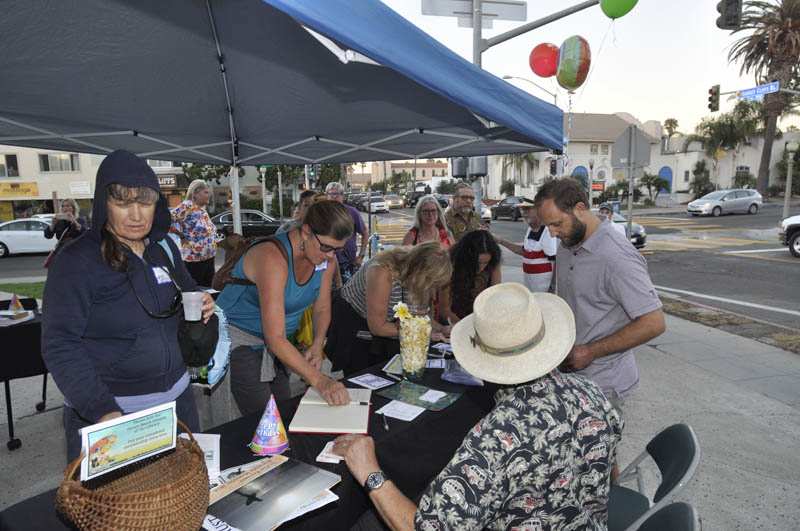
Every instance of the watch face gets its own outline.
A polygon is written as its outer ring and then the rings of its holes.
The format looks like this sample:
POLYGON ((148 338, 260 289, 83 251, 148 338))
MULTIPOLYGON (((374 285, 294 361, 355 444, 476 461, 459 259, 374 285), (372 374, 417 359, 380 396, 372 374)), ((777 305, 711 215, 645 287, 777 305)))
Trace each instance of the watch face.
POLYGON ((385 480, 385 475, 380 471, 369 474, 365 483, 366 488, 370 491, 379 488, 383 484, 385 480))

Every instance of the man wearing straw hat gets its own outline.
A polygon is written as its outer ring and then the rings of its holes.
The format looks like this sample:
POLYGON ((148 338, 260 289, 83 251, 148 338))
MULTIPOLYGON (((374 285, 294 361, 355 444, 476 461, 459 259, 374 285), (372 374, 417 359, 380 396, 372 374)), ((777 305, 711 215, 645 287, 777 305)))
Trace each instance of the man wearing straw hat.
POLYGON ((338 438, 333 451, 343 456, 354 478, 363 484, 381 516, 392 529, 598 529, 606 527, 610 472, 622 429, 620 417, 596 385, 579 375, 560 373, 557 368, 571 350, 575 337, 575 322, 570 308, 560 297, 547 293, 533 293, 519 283, 504 283, 486 289, 475 299, 474 312, 452 327, 451 338, 455 358, 470 374, 500 386, 495 395, 495 407, 469 432, 449 463, 424 491, 418 507, 400 491, 380 469, 371 437, 350 434, 338 438))
POLYGON ((633 349, 660 335, 666 328, 660 300, 651 282, 644 257, 607 220, 602 222, 589 209, 585 191, 573 178, 548 181, 538 191, 534 200, 539 215, 552 235, 562 240, 557 252, 555 277, 556 294, 564 298, 574 312, 576 324, 576 343, 566 360, 565 367, 591 378, 618 408, 638 384, 639 376, 633 349))

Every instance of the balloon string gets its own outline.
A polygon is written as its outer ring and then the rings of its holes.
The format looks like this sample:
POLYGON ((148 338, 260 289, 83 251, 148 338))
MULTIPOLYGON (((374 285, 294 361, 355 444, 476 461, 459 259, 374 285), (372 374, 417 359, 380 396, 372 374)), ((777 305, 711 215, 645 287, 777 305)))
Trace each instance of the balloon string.
MULTIPOLYGON (((605 33, 601 41, 600 47, 595 55, 595 59, 591 63, 589 72, 586 79, 580 88, 580 92, 578 95, 577 100, 580 101, 585 89, 588 82, 596 68, 604 48, 606 40, 610 32, 613 32, 614 24, 614 20, 612 19, 609 24, 605 33)), ((616 45, 616 37, 614 37, 614 42, 616 45)))

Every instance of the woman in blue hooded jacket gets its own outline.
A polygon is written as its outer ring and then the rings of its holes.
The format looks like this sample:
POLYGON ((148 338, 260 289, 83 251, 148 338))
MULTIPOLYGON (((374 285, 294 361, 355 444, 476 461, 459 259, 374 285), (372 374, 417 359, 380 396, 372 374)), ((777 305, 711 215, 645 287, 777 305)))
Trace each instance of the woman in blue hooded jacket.
MULTIPOLYGON (((171 220, 166 200, 161 194, 157 178, 145 161, 126 151, 118 150, 107 156, 98 169, 93 207, 93 227, 64 248, 52 263, 45 288, 43 305, 42 352, 46 365, 64 396, 65 405, 63 415, 68 462, 80 454, 79 429, 88 425, 172 401, 177 401, 177 415, 193 430, 198 429, 198 417, 177 338, 180 292, 173 280, 185 291, 196 290, 196 284, 186 270, 179 251, 167 234, 171 220), (168 255, 162 241, 166 241, 172 257, 168 255)), ((206 295, 202 315, 207 319, 213 312, 213 299, 206 295)))

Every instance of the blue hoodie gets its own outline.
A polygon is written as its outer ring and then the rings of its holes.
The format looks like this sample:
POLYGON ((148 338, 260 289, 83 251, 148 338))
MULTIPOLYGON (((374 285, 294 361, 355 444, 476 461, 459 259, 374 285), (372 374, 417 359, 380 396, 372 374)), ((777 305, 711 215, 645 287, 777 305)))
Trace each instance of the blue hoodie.
POLYGON ((137 299, 136 294, 151 313, 157 314, 169 310, 178 289, 170 282, 159 282, 152 266, 163 266, 172 269, 178 283, 184 290, 195 290, 196 285, 180 259, 180 252, 170 238, 166 238, 175 259, 174 266, 158 242, 166 237, 171 221, 166 199, 160 194, 144 255, 146 262, 128 251, 128 272, 117 272, 104 262, 101 253, 101 230, 107 222, 107 188, 111 183, 130 187, 148 187, 160 192, 157 177, 145 161, 126 151, 118 150, 107 156, 98 169, 94 199, 92 228, 64 248, 49 269, 43 300, 42 353, 47 367, 69 405, 88 421, 95 422, 104 415, 121 409, 115 400, 115 396, 135 396, 168 391, 186 372, 177 338, 178 315, 161 319, 149 316, 137 299))

